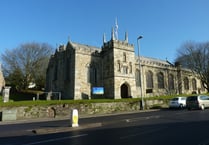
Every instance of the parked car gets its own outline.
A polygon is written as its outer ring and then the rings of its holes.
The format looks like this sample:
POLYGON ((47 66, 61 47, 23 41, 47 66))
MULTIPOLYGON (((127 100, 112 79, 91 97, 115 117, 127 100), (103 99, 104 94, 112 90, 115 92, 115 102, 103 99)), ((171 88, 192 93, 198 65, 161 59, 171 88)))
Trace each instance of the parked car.
POLYGON ((188 110, 195 109, 199 109, 204 110, 204 109, 209 107, 209 96, 205 95, 198 95, 194 96, 191 96, 187 97, 186 104, 186 108, 187 106, 188 110))
POLYGON ((186 107, 186 97, 174 97, 176 98, 172 98, 169 103, 169 108, 180 108, 181 109, 186 107))

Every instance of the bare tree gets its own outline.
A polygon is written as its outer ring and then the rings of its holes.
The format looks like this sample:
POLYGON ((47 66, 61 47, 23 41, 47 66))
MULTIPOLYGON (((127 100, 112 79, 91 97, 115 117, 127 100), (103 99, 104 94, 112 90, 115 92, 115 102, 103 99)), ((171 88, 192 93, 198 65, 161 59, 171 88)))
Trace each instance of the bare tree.
POLYGON ((37 43, 33 42, 31 43, 27 43, 23 44, 16 48, 9 50, 8 48, 2 55, 2 65, 5 76, 6 82, 7 83, 14 86, 19 90, 23 89, 27 89, 30 83, 36 84, 36 87, 44 87, 45 84, 46 72, 47 67, 49 58, 52 53, 53 49, 51 46, 45 43, 37 43))
POLYGON ((176 60, 176 62, 180 62, 181 65, 190 69, 194 72, 198 74, 204 88, 209 92, 209 56, 209 42, 199 43, 194 42, 190 41, 183 44, 178 50, 178 56, 176 60))

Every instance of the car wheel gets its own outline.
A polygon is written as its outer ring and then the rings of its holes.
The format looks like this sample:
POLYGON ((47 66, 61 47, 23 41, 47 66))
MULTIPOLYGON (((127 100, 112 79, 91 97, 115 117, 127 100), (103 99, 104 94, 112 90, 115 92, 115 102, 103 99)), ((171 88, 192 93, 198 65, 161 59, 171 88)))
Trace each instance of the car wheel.
POLYGON ((204 110, 205 108, 204 104, 202 104, 200 108, 202 109, 200 110, 204 110))
POLYGON ((180 104, 179 108, 182 109, 183 109, 183 104, 180 104))

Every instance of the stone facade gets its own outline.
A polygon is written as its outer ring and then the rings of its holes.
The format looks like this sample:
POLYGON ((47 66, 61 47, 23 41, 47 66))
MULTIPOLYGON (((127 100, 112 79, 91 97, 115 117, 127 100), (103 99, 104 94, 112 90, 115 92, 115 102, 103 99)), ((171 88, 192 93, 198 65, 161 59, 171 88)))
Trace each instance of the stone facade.
POLYGON ((138 98, 142 96, 144 97, 177 94, 183 94, 200 93, 205 92, 197 75, 193 74, 191 70, 183 68, 180 65, 172 64, 166 60, 165 61, 147 57, 135 56, 134 45, 128 43, 128 38, 127 33, 124 41, 119 40, 114 38, 114 34, 112 31, 112 36, 110 41, 106 42, 104 38, 103 46, 99 48, 87 45, 76 43, 70 41, 65 45, 61 45, 51 57, 48 67, 47 72, 46 90, 49 92, 61 92, 62 96, 62 99, 73 99, 77 100, 82 99, 105 98, 119 99, 122 98, 138 98), (92 92, 92 87, 100 87, 104 88, 104 93, 99 95, 92 92))

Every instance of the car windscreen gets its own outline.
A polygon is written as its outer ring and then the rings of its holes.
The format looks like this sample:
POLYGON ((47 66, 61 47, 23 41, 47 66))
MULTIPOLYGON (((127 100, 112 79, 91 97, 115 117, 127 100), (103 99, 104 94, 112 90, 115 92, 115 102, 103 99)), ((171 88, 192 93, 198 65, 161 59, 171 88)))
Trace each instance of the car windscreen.
POLYGON ((203 100, 209 100, 209 97, 207 96, 200 96, 200 99, 203 100))
POLYGON ((197 96, 191 96, 187 98, 187 101, 197 101, 197 96))
POLYGON ((170 101, 178 101, 178 98, 174 98, 170 101))
POLYGON ((186 100, 186 97, 182 97, 181 100, 186 100))

